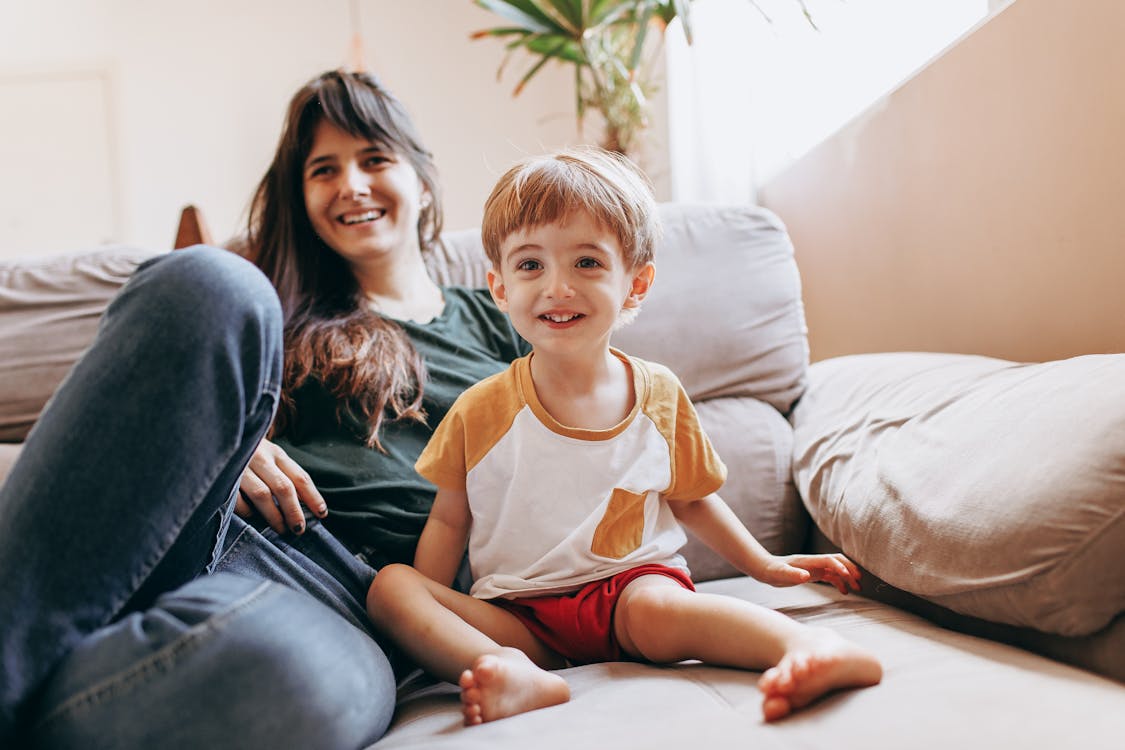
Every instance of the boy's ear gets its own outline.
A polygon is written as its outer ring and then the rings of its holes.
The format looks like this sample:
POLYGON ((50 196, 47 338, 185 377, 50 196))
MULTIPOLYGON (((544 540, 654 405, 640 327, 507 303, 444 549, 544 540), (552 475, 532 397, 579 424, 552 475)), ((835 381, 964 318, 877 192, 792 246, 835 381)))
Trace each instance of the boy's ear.
POLYGON ((653 262, 647 262, 633 272, 633 277, 632 284, 629 296, 626 298, 624 308, 633 308, 638 307, 648 293, 654 281, 655 269, 653 262))
POLYGON ((506 290, 501 276, 494 267, 487 272, 487 283, 492 297, 498 309, 502 312, 508 312, 508 305, 506 295, 506 290))

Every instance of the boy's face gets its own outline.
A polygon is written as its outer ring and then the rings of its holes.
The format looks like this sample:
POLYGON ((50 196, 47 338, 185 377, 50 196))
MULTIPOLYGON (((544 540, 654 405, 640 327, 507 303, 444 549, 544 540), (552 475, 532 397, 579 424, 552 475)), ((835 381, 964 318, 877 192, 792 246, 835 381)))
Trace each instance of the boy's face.
POLYGON ((581 210, 559 223, 523 229, 506 237, 500 248, 500 264, 488 274, 489 287, 498 307, 509 315, 516 330, 538 351, 574 354, 608 346, 609 338, 623 308, 637 307, 652 283, 654 269, 650 262, 636 269, 626 264, 618 238, 581 210))

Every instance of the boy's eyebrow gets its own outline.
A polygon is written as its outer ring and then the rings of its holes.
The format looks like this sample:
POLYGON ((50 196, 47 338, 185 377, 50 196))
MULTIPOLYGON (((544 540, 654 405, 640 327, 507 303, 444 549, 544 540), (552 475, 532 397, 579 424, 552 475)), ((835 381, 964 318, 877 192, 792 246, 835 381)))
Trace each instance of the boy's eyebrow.
MULTIPOLYGON (((604 255, 613 255, 612 251, 607 249, 603 246, 594 242, 581 242, 571 247, 574 249, 595 251, 604 255)), ((528 242, 510 249, 506 254, 511 255, 519 252, 528 251, 540 251, 544 249, 542 245, 528 242)))

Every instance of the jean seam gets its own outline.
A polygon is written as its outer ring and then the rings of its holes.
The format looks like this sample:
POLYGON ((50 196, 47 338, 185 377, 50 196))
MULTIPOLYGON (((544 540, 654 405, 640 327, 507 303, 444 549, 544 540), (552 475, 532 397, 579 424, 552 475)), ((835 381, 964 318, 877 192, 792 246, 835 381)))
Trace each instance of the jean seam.
POLYGON ((202 623, 190 628, 181 636, 123 672, 115 674, 71 697, 52 710, 36 722, 35 729, 42 727, 64 714, 73 712, 84 705, 90 705, 125 692, 154 672, 172 665, 187 652, 200 644, 209 636, 225 627, 227 623, 267 593, 272 582, 264 581, 223 611, 208 618, 202 623))

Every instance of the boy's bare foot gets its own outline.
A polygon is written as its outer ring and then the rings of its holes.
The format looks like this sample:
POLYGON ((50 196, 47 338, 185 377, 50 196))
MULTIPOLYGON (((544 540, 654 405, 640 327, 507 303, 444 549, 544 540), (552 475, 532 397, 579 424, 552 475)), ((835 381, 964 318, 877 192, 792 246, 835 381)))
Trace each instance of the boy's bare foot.
POLYGON ((870 653, 830 631, 817 629, 812 631, 808 639, 788 652, 775 667, 767 670, 759 680, 758 687, 763 693, 763 714, 766 721, 773 721, 784 717, 831 691, 839 689, 871 686, 881 681, 882 668, 878 660, 870 653))
POLYGON ((570 698, 569 687, 563 678, 539 668, 521 651, 509 648, 500 654, 489 654, 479 657, 470 669, 463 672, 460 678, 462 709, 465 725, 474 725, 565 702, 570 698))

